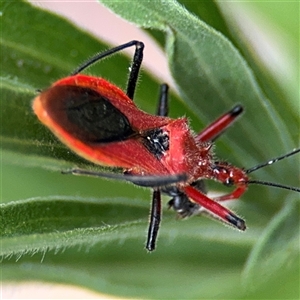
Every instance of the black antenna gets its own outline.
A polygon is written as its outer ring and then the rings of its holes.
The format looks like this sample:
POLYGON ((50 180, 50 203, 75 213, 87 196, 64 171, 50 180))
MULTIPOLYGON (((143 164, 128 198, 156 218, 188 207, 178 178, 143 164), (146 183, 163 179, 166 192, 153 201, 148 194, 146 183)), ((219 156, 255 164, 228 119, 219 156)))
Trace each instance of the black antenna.
POLYGON ((252 173, 253 172, 259 169, 264 167, 275 163, 279 161, 295 154, 299 152, 300 152, 300 148, 298 149, 296 149, 291 152, 286 154, 270 160, 266 162, 259 165, 253 167, 246 170, 245 169, 246 174, 252 173))
POLYGON ((299 192, 300 192, 300 188, 292 187, 288 186, 275 183, 263 181, 255 180, 250 180, 246 182, 248 183, 246 184, 257 184, 269 186, 285 189, 294 191, 299 192))
MULTIPOLYGON (((286 154, 270 160, 266 162, 248 169, 244 171, 248 174, 266 166, 271 165, 281 160, 300 152, 300 148, 298 149, 296 149, 286 154)), ((247 181, 247 184, 257 184, 275 187, 290 190, 300 192, 300 188, 292 187, 275 183, 265 181, 255 180, 251 180, 247 181)))

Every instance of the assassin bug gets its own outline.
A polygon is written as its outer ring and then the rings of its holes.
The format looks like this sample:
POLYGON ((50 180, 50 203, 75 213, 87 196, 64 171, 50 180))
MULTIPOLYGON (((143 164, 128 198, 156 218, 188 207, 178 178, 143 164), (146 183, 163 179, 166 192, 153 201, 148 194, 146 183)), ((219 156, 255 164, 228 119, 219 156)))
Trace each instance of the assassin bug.
POLYGON ((120 167, 124 169, 124 174, 110 174, 79 169, 70 170, 67 173, 105 177, 130 181, 137 185, 152 187, 153 191, 152 203, 146 248, 150 251, 155 249, 157 236, 161 218, 161 192, 173 198, 168 202, 181 218, 197 214, 204 210, 216 218, 242 231, 246 229, 245 221, 228 209, 220 204, 221 201, 239 198, 246 190, 249 184, 258 184, 269 185, 299 192, 299 188, 286 186, 263 181, 249 180, 248 174, 258 169, 276 162, 299 152, 298 149, 247 170, 236 167, 227 163, 213 160, 212 143, 226 128, 232 124, 243 111, 243 106, 237 105, 217 119, 198 134, 192 133, 188 126, 187 118, 172 119, 168 117, 168 86, 164 84, 161 87, 157 115, 151 115, 139 110, 133 101, 137 80, 143 57, 144 43, 134 40, 98 54, 88 60, 67 77, 56 82, 49 88, 39 94, 33 101, 33 110, 41 122, 45 125, 65 144, 75 152, 86 159, 97 164, 113 167, 120 167), (95 62, 130 47, 136 47, 129 76, 126 93, 102 78, 83 75, 79 73, 95 62), (228 194, 212 199, 207 196, 203 183, 203 179, 212 179, 236 188, 228 194))

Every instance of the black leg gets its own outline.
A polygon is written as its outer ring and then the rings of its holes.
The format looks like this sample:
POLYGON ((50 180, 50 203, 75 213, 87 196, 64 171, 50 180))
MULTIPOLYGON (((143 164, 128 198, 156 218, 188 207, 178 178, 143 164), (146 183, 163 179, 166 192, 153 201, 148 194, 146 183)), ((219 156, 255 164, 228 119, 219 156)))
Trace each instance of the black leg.
POLYGON ((123 174, 113 173, 109 173, 97 171, 74 168, 66 171, 62 171, 62 174, 69 174, 86 176, 99 177, 120 180, 127 181, 140 186, 147 187, 157 187, 164 186, 176 183, 187 180, 187 176, 185 174, 171 175, 158 176, 152 175, 145 176, 137 175, 131 175, 128 171, 123 174))
POLYGON ((160 93, 158 105, 156 114, 159 116, 167 116, 168 114, 168 85, 166 84, 162 84, 160 89, 160 93))
POLYGON ((146 249, 150 251, 152 251, 155 249, 157 236, 159 229, 161 218, 161 194, 159 190, 155 190, 153 191, 152 204, 150 214, 150 221, 149 225, 148 234, 146 245, 146 249))
MULTIPOLYGON (((159 229, 161 218, 161 191, 158 189, 154 189, 153 193, 152 202, 150 213, 150 217, 148 233, 146 245, 146 250, 152 251, 155 249, 157 237, 159 229)), ((160 89, 160 93, 157 110, 157 116, 167 116, 168 112, 168 84, 162 84, 160 89)))
POLYGON ((135 52, 134 54, 128 81, 126 94, 129 98, 133 99, 134 94, 137 81, 140 68, 143 58, 143 54, 144 44, 139 41, 134 40, 129 42, 108 50, 97 54, 90 58, 85 62, 83 63, 70 74, 71 76, 75 75, 79 73, 93 64, 102 59, 130 47, 135 46, 135 52))
POLYGON ((132 63, 128 81, 127 86, 127 93, 126 91, 127 96, 131 99, 133 99, 135 91, 136 85, 138 78, 139 72, 143 58, 144 43, 136 41, 135 46, 136 47, 132 63))

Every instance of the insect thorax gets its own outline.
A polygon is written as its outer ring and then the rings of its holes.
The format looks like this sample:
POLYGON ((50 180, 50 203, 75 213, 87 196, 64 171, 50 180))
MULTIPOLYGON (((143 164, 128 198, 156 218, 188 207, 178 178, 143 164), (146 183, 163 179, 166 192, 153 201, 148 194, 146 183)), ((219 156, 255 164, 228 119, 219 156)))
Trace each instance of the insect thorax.
POLYGON ((148 131, 142 134, 143 140, 143 142, 146 148, 154 155, 159 159, 169 150, 169 136, 167 132, 160 128, 156 128, 148 131))

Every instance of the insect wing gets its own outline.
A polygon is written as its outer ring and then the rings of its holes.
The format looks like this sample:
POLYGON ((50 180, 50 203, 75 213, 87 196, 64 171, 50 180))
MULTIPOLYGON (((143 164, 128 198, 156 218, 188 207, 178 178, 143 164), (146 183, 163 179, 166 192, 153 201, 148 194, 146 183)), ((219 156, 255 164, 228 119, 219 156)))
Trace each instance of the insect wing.
POLYGON ((98 164, 133 169, 134 174, 169 174, 156 157, 147 150, 139 138, 140 133, 151 128, 160 126, 168 123, 168 118, 153 116, 145 113, 137 108, 133 101, 129 98, 119 89, 103 79, 84 75, 76 75, 61 80, 35 98, 33 105, 34 111, 42 123, 46 125, 60 140, 78 154, 88 160, 98 164))
POLYGON ((46 118, 49 120, 51 128, 60 132, 60 128, 69 133, 75 138, 87 143, 103 143, 124 140, 134 134, 134 132, 129 123, 129 120, 115 107, 104 97, 90 88, 77 86, 65 85, 57 85, 47 90, 39 96, 40 107, 35 106, 35 111, 39 117, 42 113, 47 114, 46 118))

